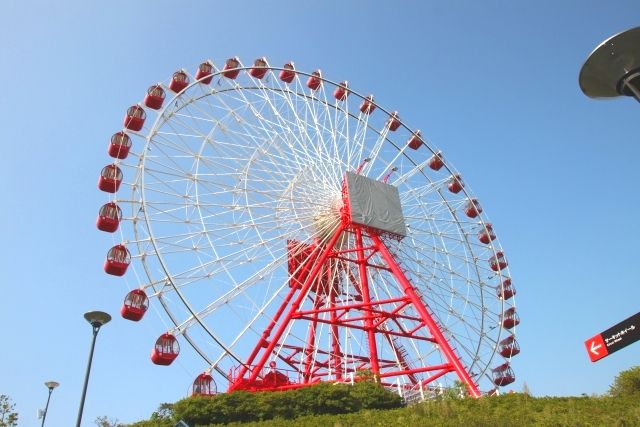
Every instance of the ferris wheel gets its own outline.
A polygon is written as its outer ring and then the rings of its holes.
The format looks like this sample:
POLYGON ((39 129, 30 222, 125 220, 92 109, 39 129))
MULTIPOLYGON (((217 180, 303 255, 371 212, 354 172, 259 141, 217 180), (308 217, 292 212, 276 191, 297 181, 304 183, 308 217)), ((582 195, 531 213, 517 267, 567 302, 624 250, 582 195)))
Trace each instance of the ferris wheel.
POLYGON ((169 366, 179 354, 179 342, 188 343, 203 360, 203 372, 194 380, 192 394, 209 394, 222 390, 285 390, 323 382, 354 382, 368 377, 407 396, 416 392, 428 397, 454 385, 464 385, 471 396, 478 397, 515 381, 509 362, 520 350, 514 334, 518 319, 507 261, 480 203, 448 160, 418 131, 403 123, 399 114, 354 91, 347 81, 330 81, 318 70, 308 73, 297 70, 292 62, 276 68, 260 57, 248 67, 233 57, 217 65, 210 61, 202 62, 193 76, 182 68, 167 81, 152 85, 143 100, 126 111, 123 129, 112 135, 107 152, 114 159, 102 169, 97 187, 111 196, 97 217, 97 228, 114 234, 114 246, 106 253, 105 273, 121 276, 132 270, 140 284, 126 295, 121 311, 123 318, 139 322, 151 303, 162 308, 169 329, 161 332, 150 357, 154 363, 169 366))

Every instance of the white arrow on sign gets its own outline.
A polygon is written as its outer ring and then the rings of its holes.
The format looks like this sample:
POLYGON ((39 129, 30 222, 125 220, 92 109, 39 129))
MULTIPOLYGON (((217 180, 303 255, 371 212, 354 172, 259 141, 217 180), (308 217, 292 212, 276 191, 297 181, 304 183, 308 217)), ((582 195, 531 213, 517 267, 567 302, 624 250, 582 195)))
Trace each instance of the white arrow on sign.
POLYGON ((597 350, 603 346, 600 344, 596 345, 596 342, 594 341, 591 342, 590 350, 594 355, 599 356, 599 352, 597 350))

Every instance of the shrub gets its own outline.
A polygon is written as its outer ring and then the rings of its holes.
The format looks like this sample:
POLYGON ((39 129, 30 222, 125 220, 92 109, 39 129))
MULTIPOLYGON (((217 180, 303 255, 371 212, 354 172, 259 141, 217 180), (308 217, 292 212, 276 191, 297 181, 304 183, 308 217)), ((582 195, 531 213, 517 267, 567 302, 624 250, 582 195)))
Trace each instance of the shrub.
POLYGON ((190 425, 200 425, 269 420, 274 418, 291 419, 302 416, 325 414, 344 414, 367 409, 387 409, 398 408, 402 406, 401 398, 376 383, 364 381, 351 385, 324 383, 309 387, 284 392, 248 392, 242 391, 220 394, 213 397, 197 396, 178 401, 173 406, 173 420, 182 419, 190 425))

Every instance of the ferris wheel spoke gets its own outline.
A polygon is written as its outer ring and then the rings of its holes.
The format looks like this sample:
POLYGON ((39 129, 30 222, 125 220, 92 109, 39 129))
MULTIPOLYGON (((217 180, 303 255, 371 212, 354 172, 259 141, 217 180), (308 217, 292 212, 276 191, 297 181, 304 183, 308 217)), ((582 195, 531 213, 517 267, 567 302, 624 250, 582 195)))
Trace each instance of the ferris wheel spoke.
POLYGON ((286 131, 286 134, 291 136, 296 143, 296 145, 300 147, 302 155, 310 160, 319 156, 320 152, 310 153, 309 150, 311 140, 306 130, 306 125, 301 125, 303 123, 298 115, 294 114, 295 121, 289 122, 279 113, 271 99, 266 96, 264 99, 271 110, 271 113, 277 122, 272 121, 263 117, 253 106, 253 105, 246 97, 243 90, 241 93, 253 112, 256 118, 261 119, 259 123, 268 125, 272 127, 278 127, 286 131))

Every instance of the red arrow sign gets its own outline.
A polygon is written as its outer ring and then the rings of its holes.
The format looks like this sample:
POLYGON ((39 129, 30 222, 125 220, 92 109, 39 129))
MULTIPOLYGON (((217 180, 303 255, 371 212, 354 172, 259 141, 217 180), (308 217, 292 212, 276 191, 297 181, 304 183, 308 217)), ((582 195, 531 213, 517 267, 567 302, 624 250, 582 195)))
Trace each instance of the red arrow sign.
POLYGON ((585 341, 586 349, 591 361, 594 362, 608 355, 608 352, 604 341, 601 335, 599 334, 585 341))

